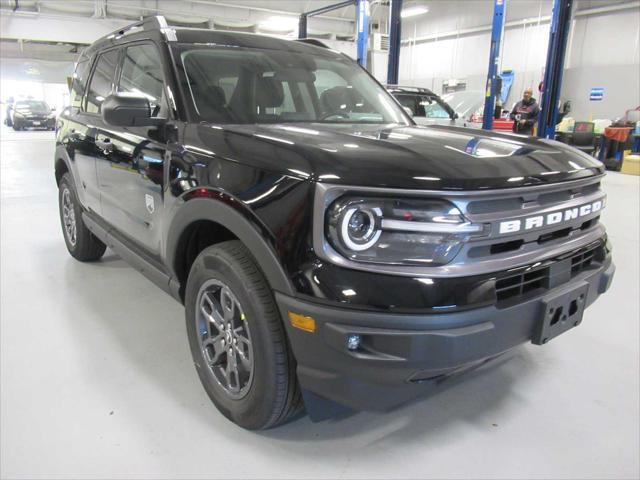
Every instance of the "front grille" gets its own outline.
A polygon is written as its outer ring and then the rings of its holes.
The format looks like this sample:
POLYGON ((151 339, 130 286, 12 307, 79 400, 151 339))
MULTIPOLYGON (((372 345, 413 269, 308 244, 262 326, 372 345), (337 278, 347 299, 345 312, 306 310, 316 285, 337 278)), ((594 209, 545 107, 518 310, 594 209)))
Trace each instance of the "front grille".
POLYGON ((498 303, 516 297, 521 297, 539 289, 548 288, 549 271, 549 267, 547 267, 521 274, 515 275, 500 279, 496 281, 496 295, 498 303))
POLYGON ((550 262, 546 265, 531 269, 527 269, 519 273, 501 277, 496 279, 495 288, 498 307, 507 302, 511 304, 529 297, 569 280, 578 274, 592 267, 603 255, 603 244, 578 252, 567 258, 550 262))
MULTIPOLYGON (((548 288, 543 280, 523 272, 522 265, 538 265, 536 271, 545 267, 537 263, 540 258, 556 258, 595 242, 606 234, 599 220, 600 210, 606 206, 606 194, 601 190, 600 177, 596 176, 579 180, 507 189, 463 191, 444 191, 385 189, 385 194, 401 197, 429 198, 438 197, 454 205, 470 223, 484 226, 482 234, 471 235, 462 242, 457 254, 447 265, 435 266, 376 265, 359 263, 341 255, 328 244, 325 232, 321 228, 313 232, 314 250, 320 258, 347 268, 403 276, 413 275, 438 277, 479 275, 500 271, 523 275, 513 285, 500 277, 499 294, 505 298, 527 294, 534 290, 548 288)), ((374 194, 367 188, 317 183, 313 222, 324 226, 326 209, 335 200, 348 193, 365 195, 374 194)), ((571 265, 567 265, 567 272, 571 272, 571 265)))
POLYGON ((571 258, 571 270, 572 276, 577 274, 589 268, 591 265, 596 253, 596 249, 592 249, 584 253, 576 255, 571 258))
MULTIPOLYGON (((507 211, 515 211, 523 208, 530 199, 526 199, 520 196, 509 198, 472 200, 467 206, 466 211, 471 214, 480 214, 501 213, 507 211)), ((578 196, 584 197, 597 192, 601 186, 599 182, 569 189, 559 186, 560 190, 553 192, 540 194, 535 199, 540 208, 545 208, 568 201, 578 196)))

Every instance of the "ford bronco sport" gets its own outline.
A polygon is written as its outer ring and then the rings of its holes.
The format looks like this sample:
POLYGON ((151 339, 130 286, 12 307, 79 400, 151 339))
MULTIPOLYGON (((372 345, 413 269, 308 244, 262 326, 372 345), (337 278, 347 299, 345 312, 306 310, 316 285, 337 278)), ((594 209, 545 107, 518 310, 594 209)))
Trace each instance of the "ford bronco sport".
POLYGON ((169 27, 162 17, 153 17, 100 39, 80 54, 72 86, 72 104, 58 118, 55 164, 62 228, 68 252, 79 261, 98 261, 108 246, 185 306, 188 338, 197 372, 208 395, 223 414, 246 429, 262 429, 283 423, 304 405, 313 419, 330 407, 385 410, 421 395, 429 385, 485 362, 522 343, 543 344, 582 322, 583 310, 609 287, 614 271, 604 227, 599 220, 605 201, 602 165, 585 154, 554 141, 454 127, 418 127, 389 93, 354 61, 330 49, 307 43, 246 34, 169 27))

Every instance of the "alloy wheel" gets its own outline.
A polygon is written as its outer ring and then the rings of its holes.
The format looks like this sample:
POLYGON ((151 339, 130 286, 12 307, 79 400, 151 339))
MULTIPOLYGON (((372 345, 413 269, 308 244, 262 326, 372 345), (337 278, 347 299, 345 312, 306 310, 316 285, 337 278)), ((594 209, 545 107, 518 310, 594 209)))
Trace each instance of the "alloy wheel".
POLYGON ((239 399, 246 395, 251 385, 253 378, 253 352, 250 333, 244 312, 240 303, 229 287, 219 280, 213 279, 206 282, 201 286, 197 299, 196 324, 198 335, 199 344, 209 371, 213 377, 230 398, 239 399))
POLYGON ((63 219, 65 234, 69 242, 74 247, 76 243, 76 223, 75 212, 70 190, 68 188, 64 188, 62 195, 62 203, 63 219))

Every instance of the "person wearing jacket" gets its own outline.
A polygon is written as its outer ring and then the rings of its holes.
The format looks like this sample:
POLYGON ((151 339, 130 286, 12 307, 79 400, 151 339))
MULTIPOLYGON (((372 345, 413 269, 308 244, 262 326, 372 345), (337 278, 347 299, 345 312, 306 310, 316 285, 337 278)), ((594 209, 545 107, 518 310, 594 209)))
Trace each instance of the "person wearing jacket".
POLYGON ((533 128, 540 112, 540 110, 536 101, 532 96, 532 88, 526 88, 523 94, 523 98, 521 101, 517 102, 510 114, 510 118, 514 120, 513 132, 529 135, 533 134, 533 128))

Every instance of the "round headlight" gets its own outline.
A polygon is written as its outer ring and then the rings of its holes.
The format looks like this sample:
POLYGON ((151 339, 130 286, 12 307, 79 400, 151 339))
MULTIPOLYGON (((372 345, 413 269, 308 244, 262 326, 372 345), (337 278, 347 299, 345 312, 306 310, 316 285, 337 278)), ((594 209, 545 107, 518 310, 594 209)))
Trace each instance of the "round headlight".
POLYGON ((336 199, 327 209, 325 216, 325 234, 329 245, 345 257, 352 261, 388 264, 437 266, 447 264, 459 253, 463 244, 472 236, 484 235, 484 225, 471 223, 465 218, 456 206, 444 200, 436 199, 373 197, 359 197, 350 195, 336 199))
POLYGON ((350 250, 361 251, 368 249, 377 242, 382 232, 378 219, 382 214, 381 209, 377 208, 371 208, 350 207, 345 210, 340 221, 340 225, 341 239, 350 250))

